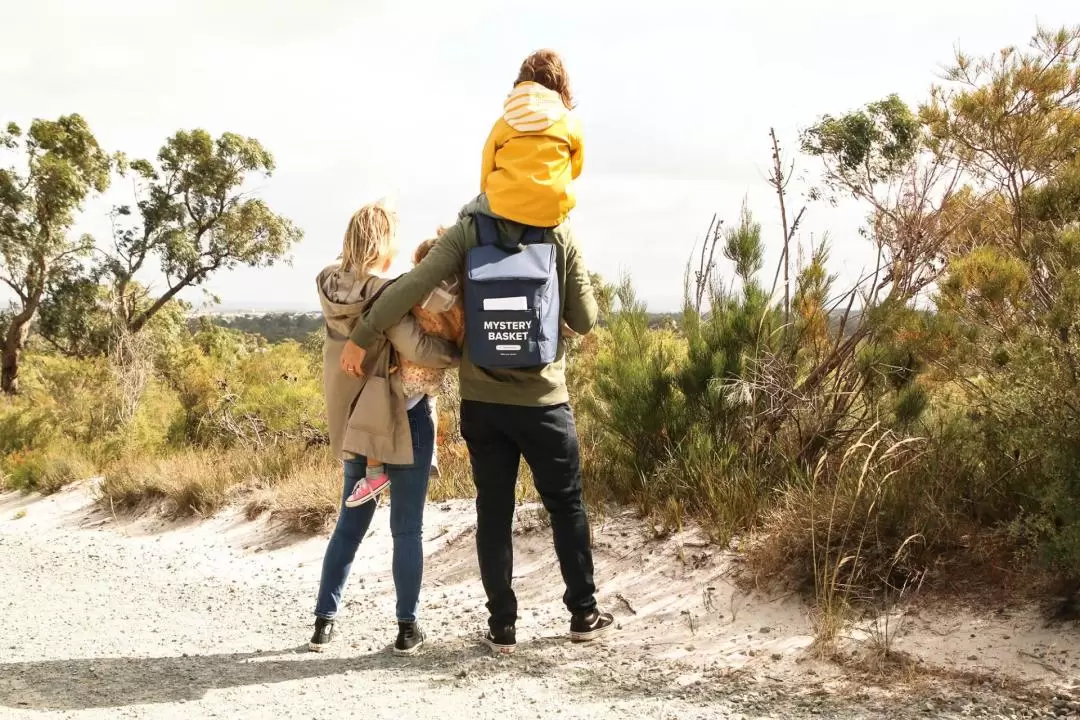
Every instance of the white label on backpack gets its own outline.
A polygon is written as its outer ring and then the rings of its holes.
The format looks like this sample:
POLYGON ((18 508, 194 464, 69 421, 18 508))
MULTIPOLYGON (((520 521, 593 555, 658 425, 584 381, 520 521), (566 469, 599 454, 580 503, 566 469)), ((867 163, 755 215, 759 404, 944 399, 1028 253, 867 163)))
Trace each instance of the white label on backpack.
POLYGON ((528 309, 527 302, 527 298, 523 296, 518 297, 496 298, 488 298, 483 301, 483 310, 488 311, 524 311, 528 309))

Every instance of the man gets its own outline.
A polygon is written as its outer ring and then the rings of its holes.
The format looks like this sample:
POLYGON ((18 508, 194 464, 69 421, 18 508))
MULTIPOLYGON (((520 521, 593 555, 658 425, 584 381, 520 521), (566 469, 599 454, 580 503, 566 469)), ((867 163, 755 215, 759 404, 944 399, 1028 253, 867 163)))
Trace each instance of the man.
MULTIPOLYGON (((517 600, 512 588, 513 558, 512 535, 516 481, 522 455, 532 470, 536 488, 551 518, 555 548, 565 585, 564 602, 571 613, 570 638, 577 643, 595 640, 612 626, 612 616, 597 609, 588 519, 582 500, 579 447, 565 379, 565 348, 561 338, 554 361, 541 367, 521 369, 484 369, 470 361, 467 338, 460 369, 461 429, 468 447, 477 493, 477 554, 490 617, 485 642, 496 652, 511 654, 516 647, 517 600)), ((464 272, 466 253, 480 243, 472 212, 495 217, 483 197, 465 209, 458 223, 446 231, 421 263, 386 289, 354 331, 340 358, 344 371, 358 376, 368 348, 440 282, 464 272)), ((544 231, 544 241, 555 245, 562 321, 574 332, 585 335, 594 328, 598 312, 589 276, 568 223, 544 231)), ((498 244, 512 252, 524 237, 528 227, 497 217, 498 244)))

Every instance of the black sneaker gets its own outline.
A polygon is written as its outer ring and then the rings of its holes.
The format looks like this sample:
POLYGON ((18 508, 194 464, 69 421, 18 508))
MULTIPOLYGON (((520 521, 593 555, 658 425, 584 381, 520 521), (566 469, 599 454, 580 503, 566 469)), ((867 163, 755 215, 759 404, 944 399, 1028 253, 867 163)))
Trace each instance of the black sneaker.
POLYGON ((316 618, 314 633, 308 645, 309 650, 315 652, 322 652, 329 645, 333 638, 335 630, 335 621, 331 619, 321 618, 316 618))
POLYGON ((494 629, 490 629, 482 641, 493 651, 497 653, 506 655, 513 654, 516 648, 516 630, 514 625, 510 625, 494 629))
POLYGON ((425 640, 425 636, 417 623, 398 621, 399 631, 394 647, 394 654, 409 655, 418 652, 423 646, 425 640))
POLYGON ((613 616, 609 613, 604 613, 594 610, 584 614, 576 614, 572 617, 570 629, 570 637, 572 642, 578 643, 596 640, 612 626, 614 621, 613 616))

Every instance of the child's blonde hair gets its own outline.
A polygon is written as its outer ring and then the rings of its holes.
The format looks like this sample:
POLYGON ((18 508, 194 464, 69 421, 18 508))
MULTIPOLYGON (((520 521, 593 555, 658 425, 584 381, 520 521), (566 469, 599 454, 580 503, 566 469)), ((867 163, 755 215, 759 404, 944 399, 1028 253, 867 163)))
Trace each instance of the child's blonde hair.
POLYGON ((368 272, 381 260, 393 257, 396 249, 397 215, 382 199, 363 207, 352 215, 345 233, 341 258, 341 268, 346 271, 359 272, 368 272))

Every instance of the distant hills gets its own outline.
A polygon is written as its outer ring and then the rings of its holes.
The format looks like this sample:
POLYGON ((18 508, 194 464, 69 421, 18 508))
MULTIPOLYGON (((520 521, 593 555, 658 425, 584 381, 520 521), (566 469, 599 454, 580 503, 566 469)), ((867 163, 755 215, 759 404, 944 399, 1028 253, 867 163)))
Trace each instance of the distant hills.
POLYGON ((193 329, 198 323, 200 318, 207 318, 216 326, 260 336, 270 343, 275 343, 290 340, 302 342, 312 333, 324 327, 321 312, 268 312, 260 313, 252 311, 240 312, 209 312, 193 315, 189 322, 193 329))

